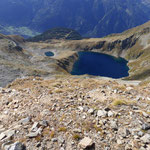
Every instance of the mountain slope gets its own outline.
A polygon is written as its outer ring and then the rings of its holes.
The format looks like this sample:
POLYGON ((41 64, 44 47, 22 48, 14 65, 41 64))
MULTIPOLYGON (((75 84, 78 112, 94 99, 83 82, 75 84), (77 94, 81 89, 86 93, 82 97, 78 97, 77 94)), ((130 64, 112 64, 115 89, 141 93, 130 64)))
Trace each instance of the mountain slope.
POLYGON ((70 76, 74 62, 78 59, 78 51, 91 51, 103 53, 111 55, 118 57, 122 57, 128 60, 129 72, 129 77, 123 79, 130 80, 141 80, 144 82, 149 82, 150 78, 150 71, 149 67, 150 63, 150 52, 149 54, 150 46, 150 21, 142 25, 128 30, 122 33, 118 34, 113 34, 103 38, 96 38, 77 40, 53 39, 45 41, 35 42, 29 42, 18 36, 10 36, 0 35, 0 66, 2 71, 0 75, 0 86, 5 86, 12 81, 17 78, 27 76, 38 76, 46 78, 57 78, 57 76, 70 76), (50 52, 54 53, 54 56, 48 58, 45 54, 46 52, 50 52))
POLYGON ((80 34, 74 30, 66 28, 55 28, 48 30, 43 33, 32 38, 29 38, 28 41, 36 42, 49 40, 54 39, 59 39, 74 40, 81 40, 82 38, 80 34))
POLYGON ((7 26, 20 27, 27 27, 42 32, 51 28, 58 27, 62 27, 71 28, 76 30, 84 36, 99 37, 107 35, 111 33, 118 33, 130 28, 144 23, 150 19, 150 2, 147 0, 124 0, 122 4, 122 0, 98 0, 100 1, 94 0, 58 0, 21 0, 23 1, 15 0, 0 0, 0 15, 1 25, 7 26))

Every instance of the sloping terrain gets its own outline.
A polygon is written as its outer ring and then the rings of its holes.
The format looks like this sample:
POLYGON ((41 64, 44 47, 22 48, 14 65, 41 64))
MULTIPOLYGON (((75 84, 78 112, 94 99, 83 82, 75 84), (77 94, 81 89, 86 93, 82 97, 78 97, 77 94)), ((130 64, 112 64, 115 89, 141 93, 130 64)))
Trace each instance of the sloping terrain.
POLYGON ((92 39, 72 40, 52 40, 52 39, 44 41, 36 42, 30 42, 24 41, 21 37, 15 36, 7 36, 1 35, 0 44, 1 48, 0 49, 0 57, 3 59, 0 59, 1 67, 2 72, 0 76, 0 86, 5 86, 6 84, 19 77, 30 76, 38 76, 46 78, 54 78, 57 76, 69 75, 72 69, 74 63, 78 58, 78 51, 92 51, 104 53, 112 55, 118 57, 120 56, 124 58, 129 61, 128 65, 130 69, 129 72, 129 77, 123 79, 130 80, 141 80, 144 82, 149 82, 150 71, 149 70, 149 61, 150 55, 149 51, 150 47, 150 22, 147 23, 119 34, 113 34, 103 38, 92 39), (50 51, 54 53, 54 57, 49 57, 45 56, 45 52, 47 52, 50 51))
MULTIPOLYGON (((10 36, 0 35, 0 71, 1 69, 0 76, 0 87, 6 86, 6 85, 14 80, 14 79, 26 76, 47 76, 55 69, 52 69, 57 67, 53 66, 56 64, 55 60, 54 60, 50 58, 48 59, 43 56, 44 57, 33 55, 23 47, 25 47, 25 42, 23 38, 18 36, 10 36)), ((57 73, 56 70, 55 73, 57 73)))
POLYGON ((124 82, 120 80, 104 79, 91 79, 83 76, 79 78, 75 77, 67 77, 49 80, 45 80, 38 78, 18 79, 9 85, 8 88, 2 88, 0 91, 0 123, 1 121, 0 130, 0 145, 2 150, 6 150, 20 147, 20 150, 31 150, 35 149, 36 150, 44 149, 49 150, 75 150, 87 149, 87 147, 91 150, 97 150, 112 149, 110 150, 140 149, 149 150, 150 138, 150 120, 149 116, 150 110, 150 85, 144 86, 140 86, 131 81, 132 82, 124 82), (86 137, 86 141, 82 140, 86 137))
POLYGON ((71 29, 65 28, 54 28, 49 30, 48 30, 41 34, 31 38, 27 39, 27 41, 34 42, 44 41, 48 40, 57 39, 72 40, 81 40, 82 38, 80 34, 76 31, 71 29))

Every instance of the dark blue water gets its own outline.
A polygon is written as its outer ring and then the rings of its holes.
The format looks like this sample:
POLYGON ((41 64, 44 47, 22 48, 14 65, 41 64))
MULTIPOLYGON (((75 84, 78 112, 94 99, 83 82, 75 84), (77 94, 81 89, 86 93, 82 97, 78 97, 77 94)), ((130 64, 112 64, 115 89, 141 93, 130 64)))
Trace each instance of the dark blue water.
POLYGON ((50 51, 44 53, 46 54, 44 55, 49 56, 54 56, 54 53, 50 51))
POLYGON ((86 74, 98 76, 101 76, 115 78, 120 78, 125 77, 129 75, 128 72, 129 69, 127 65, 127 61, 125 59, 121 58, 117 58, 109 55, 93 52, 79 52, 79 58, 75 63, 72 70, 71 74, 74 75, 81 75, 86 74))

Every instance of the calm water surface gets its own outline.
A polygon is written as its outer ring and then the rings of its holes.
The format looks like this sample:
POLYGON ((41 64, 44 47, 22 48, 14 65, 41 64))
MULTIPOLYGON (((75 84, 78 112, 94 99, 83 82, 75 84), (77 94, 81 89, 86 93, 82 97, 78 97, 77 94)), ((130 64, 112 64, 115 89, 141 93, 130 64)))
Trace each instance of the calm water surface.
POLYGON ((71 74, 74 75, 80 75, 87 74, 91 75, 107 77, 116 78, 120 78, 125 77, 129 75, 128 73, 129 69, 127 65, 128 62, 125 59, 121 58, 117 58, 109 55, 93 52, 79 52, 79 58, 75 63, 72 70, 71 74))
POLYGON ((44 53, 46 54, 44 55, 49 56, 54 56, 54 53, 50 51, 44 53))

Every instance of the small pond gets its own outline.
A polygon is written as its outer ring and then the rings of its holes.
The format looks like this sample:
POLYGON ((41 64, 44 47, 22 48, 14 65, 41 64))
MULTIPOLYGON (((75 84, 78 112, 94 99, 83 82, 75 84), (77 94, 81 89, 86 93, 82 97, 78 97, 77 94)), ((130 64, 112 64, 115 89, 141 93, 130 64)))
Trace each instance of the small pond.
POLYGON ((114 78, 120 78, 125 77, 129 75, 128 73, 129 69, 127 65, 128 62, 124 59, 122 58, 118 58, 108 55, 100 53, 92 52, 80 52, 78 53, 79 57, 78 60, 75 62, 71 73, 73 75, 80 75, 87 74, 97 76, 109 77, 114 78))
POLYGON ((44 55, 49 56, 54 56, 54 53, 50 51, 44 53, 46 54, 44 55))

